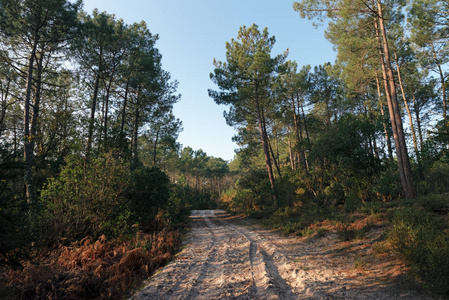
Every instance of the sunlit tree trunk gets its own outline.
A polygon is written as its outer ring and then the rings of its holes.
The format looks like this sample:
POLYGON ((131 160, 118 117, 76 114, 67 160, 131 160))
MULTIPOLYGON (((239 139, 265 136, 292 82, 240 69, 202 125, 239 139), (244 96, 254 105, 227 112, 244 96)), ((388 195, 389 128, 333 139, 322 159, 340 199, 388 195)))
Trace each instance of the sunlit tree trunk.
POLYGON ((382 52, 380 57, 381 61, 382 69, 386 83, 387 99, 390 112, 390 117, 393 128, 393 134, 395 142, 399 168, 399 172, 404 193, 407 198, 414 199, 416 196, 411 170, 410 163, 407 151, 400 112, 398 105, 395 80, 391 64, 386 32, 382 10, 382 4, 380 0, 377 3, 379 17, 376 24, 379 39, 382 52))
POLYGON ((388 127, 385 120, 385 116, 384 105, 382 99, 381 93, 381 89, 378 77, 376 75, 377 92, 378 90, 379 105, 381 112, 383 128, 384 128, 384 132, 387 145, 388 155, 390 160, 394 159, 393 158, 393 153, 392 149, 391 140, 388 130, 388 127))
POLYGON ((399 84, 401 91, 404 104, 409 118, 410 128, 412 135, 414 145, 414 149, 417 157, 419 157, 419 153, 417 143, 417 139, 414 127, 412 115, 407 101, 401 75, 399 63, 396 52, 395 54, 395 60, 397 68, 397 72, 399 84))

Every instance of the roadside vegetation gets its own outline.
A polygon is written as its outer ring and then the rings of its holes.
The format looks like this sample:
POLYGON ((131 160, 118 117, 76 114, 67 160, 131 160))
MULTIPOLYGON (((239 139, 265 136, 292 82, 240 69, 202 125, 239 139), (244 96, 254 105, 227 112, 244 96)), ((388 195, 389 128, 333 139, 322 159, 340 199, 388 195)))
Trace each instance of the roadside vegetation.
POLYGON ((237 128, 238 132, 234 139, 240 146, 236 158, 230 164, 230 170, 236 173, 236 184, 221 195, 220 206, 232 212, 246 214, 283 233, 319 237, 333 231, 343 241, 362 239, 374 229, 381 228, 385 231, 383 239, 375 244, 377 251, 399 255, 410 268, 417 281, 439 293, 447 294, 449 278, 449 179, 448 124, 446 95, 447 51, 447 14, 440 8, 448 6, 441 1, 364 1, 356 2, 303 0, 292 5, 301 17, 327 24, 326 37, 334 44, 338 58, 334 64, 327 63, 313 68, 309 66, 298 67, 298 62, 287 60, 289 52, 273 53, 275 38, 255 24, 241 27, 236 38, 226 44, 226 61, 215 61, 211 79, 219 88, 208 92, 215 102, 228 108, 224 115, 228 124, 237 128))
POLYGON ((0 0, 0 152, 0 299, 124 299, 145 279, 170 260, 179 248, 182 237, 188 228, 189 210, 214 206, 219 193, 226 188, 227 163, 222 159, 211 157, 202 151, 180 146, 176 139, 182 130, 182 122, 173 115, 173 106, 181 97, 176 94, 177 84, 162 67, 162 57, 156 46, 158 36, 150 32, 144 22, 129 24, 111 14, 94 10, 91 14, 81 10, 82 2, 61 0, 18 1, 0 0))
MULTIPOLYGON (((448 15, 446 2, 437 0, 379 1, 303 0, 292 5, 301 17, 327 24, 326 37, 333 43, 338 54, 337 61, 313 67, 288 60, 288 49, 278 55, 272 53, 277 39, 255 24, 241 27, 236 38, 226 44, 226 62, 214 60, 211 78, 218 90, 209 90, 209 95, 217 104, 226 106, 225 121, 237 130, 234 140, 240 145, 232 162, 209 156, 203 151, 181 146, 177 141, 183 123, 173 115, 173 106, 181 97, 176 93, 178 84, 162 66, 162 56, 157 47, 158 35, 150 31, 144 22, 128 24, 114 15, 95 10, 91 13, 81 10, 81 1, 53 0, 0 0, 0 208, 0 299, 77 299, 82 298, 123 299, 152 273, 171 259, 179 247, 190 210, 221 208, 260 219, 265 224, 286 234, 322 237, 332 230, 344 241, 362 239, 376 228, 386 229, 384 237, 373 246, 376 252, 398 254, 411 268, 411 272, 420 283, 442 294, 449 294, 449 120, 447 115, 448 15)), ((353 267, 363 269, 365 261, 359 260, 353 267)))

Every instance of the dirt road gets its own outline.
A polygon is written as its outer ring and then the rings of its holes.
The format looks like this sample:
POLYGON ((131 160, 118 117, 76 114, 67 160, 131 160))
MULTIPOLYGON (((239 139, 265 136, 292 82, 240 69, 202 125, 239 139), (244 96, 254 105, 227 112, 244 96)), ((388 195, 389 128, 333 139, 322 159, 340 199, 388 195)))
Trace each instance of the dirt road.
POLYGON ((156 274, 149 280, 148 285, 132 298, 137 300, 148 299, 375 299, 432 299, 423 294, 410 282, 406 279, 404 266, 396 260, 375 255, 370 247, 361 241, 343 243, 332 233, 328 233, 323 237, 316 238, 284 237, 272 231, 260 228, 244 218, 230 215, 223 211, 202 210, 204 211, 193 211, 191 216, 192 228, 186 241, 185 247, 175 260, 156 274))

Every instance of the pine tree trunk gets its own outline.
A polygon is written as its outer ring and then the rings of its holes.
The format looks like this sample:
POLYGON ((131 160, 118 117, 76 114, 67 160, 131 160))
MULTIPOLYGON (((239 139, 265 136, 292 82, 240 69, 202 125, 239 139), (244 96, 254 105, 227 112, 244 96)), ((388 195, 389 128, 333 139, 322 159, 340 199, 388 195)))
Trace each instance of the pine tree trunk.
POLYGON ((138 105, 136 105, 134 120, 133 140, 133 163, 134 167, 137 167, 139 159, 138 158, 138 136, 139 112, 138 105))
POLYGON ((294 170, 295 168, 294 159, 292 153, 292 148, 291 141, 289 137, 287 137, 288 139, 288 143, 289 153, 290 161, 291 169, 294 170))
POLYGON ((377 1, 379 20, 379 28, 381 39, 381 44, 383 51, 381 58, 383 67, 384 79, 387 80, 388 85, 387 90, 390 95, 387 99, 389 104, 391 122, 394 126, 393 130, 396 149, 398 159, 399 171, 405 197, 412 199, 416 198, 416 192, 414 186, 409 159, 407 151, 400 112, 398 105, 395 80, 391 65, 386 33, 382 11, 382 5, 380 0, 377 1))
POLYGON ((280 177, 282 177, 278 162, 278 161, 272 148, 270 141, 267 138, 269 148, 272 156, 273 160, 274 163, 279 176, 280 177))
MULTIPOLYGON (((300 155, 300 159, 304 170, 307 171, 307 167, 304 149, 300 146, 302 141, 302 128, 300 122, 300 118, 298 114, 297 113, 297 109, 295 103, 295 98, 293 94, 292 96, 292 102, 293 118, 295 127, 296 145, 297 151, 298 151, 300 155)), ((299 96, 296 97, 299 98, 299 96)))
POLYGON ((276 189, 275 184, 275 180, 273 174, 272 166, 267 138, 265 124, 262 117, 262 110, 260 106, 257 82, 255 85, 255 95, 256 113, 257 117, 258 125, 261 141, 264 154, 265 161, 268 174, 271 188, 272 197, 275 205, 277 205, 276 189))
MULTIPOLYGON (((24 154, 25 168, 24 177, 26 194, 27 202, 32 206, 36 203, 36 193, 34 185, 33 177, 33 173, 34 155, 32 148, 32 139, 35 138, 31 135, 30 128, 30 119, 31 93, 33 82, 33 78, 34 62, 39 36, 36 31, 34 38, 30 55, 27 68, 27 79, 24 109, 24 154)), ((30 211, 34 211, 32 207, 30 211)))
POLYGON ((401 75, 399 63, 396 52, 395 54, 395 60, 397 67, 397 71, 398 79, 401 90, 402 96, 404 103, 409 119, 410 127, 412 135, 414 145, 414 149, 417 157, 419 157, 419 153, 417 143, 417 139, 413 123, 413 119, 412 116, 406 97, 401 75))
POLYGON ((445 85, 445 76, 444 71, 443 71, 438 59, 436 53, 433 43, 432 44, 432 52, 434 56, 435 61, 437 65, 438 71, 440 78, 441 88, 442 92, 442 96, 443 104, 442 102, 443 114, 443 118, 445 118, 447 114, 447 101, 445 85))
POLYGON ((41 96, 42 77, 43 67, 43 53, 40 53, 40 57, 36 57, 37 61, 37 69, 35 89, 33 105, 33 113, 31 119, 31 134, 32 138, 30 146, 31 148, 31 152, 34 153, 37 134, 38 129, 39 115, 41 96))
POLYGON ((154 146, 153 160, 153 164, 154 168, 156 166, 157 150, 157 145, 159 136, 160 128, 161 127, 159 127, 156 133, 156 136, 154 146))
POLYGON ((420 114, 420 110, 414 94, 413 95, 412 97, 414 106, 416 121, 417 125, 418 135, 420 143, 420 151, 424 150, 423 149, 423 138, 421 124, 420 114))
POLYGON ((113 74, 112 74, 106 90, 105 102, 105 106, 104 125, 104 142, 107 146, 108 140, 108 130, 107 132, 108 124, 108 118, 109 104, 110 92, 113 79, 113 74))
POLYGON ((102 69, 102 49, 100 46, 99 67, 97 75, 96 73, 96 78, 94 88, 94 92, 92 98, 91 108, 91 112, 89 122, 88 135, 87 144, 86 157, 88 157, 90 153, 90 151, 92 147, 92 141, 94 128, 95 116, 97 101, 100 82, 100 80, 102 69))
MULTIPOLYGON (((302 118, 304 123, 304 127, 307 140, 307 144, 306 146, 308 150, 311 150, 309 133, 306 119, 304 109, 302 104, 300 102, 300 106, 302 114, 302 118)), ((308 156, 305 149, 304 150, 304 155, 305 159, 306 169, 307 171, 309 169, 308 156)))
POLYGON ((6 87, 4 93, 2 93, 2 97, 0 121, 0 137, 2 136, 2 132, 3 124, 6 114, 7 106, 8 108, 7 102, 7 98, 8 100, 10 86, 11 80, 12 79, 8 78, 7 79, 6 87))
POLYGON ((133 138, 132 151, 133 157, 132 162, 135 169, 138 165, 139 160, 138 155, 138 136, 139 120, 140 122, 139 115, 139 104, 140 90, 140 86, 136 96, 136 103, 134 119, 133 138))
POLYGON ((378 94, 380 110, 381 110, 382 122, 384 130, 386 142, 387 143, 388 155, 390 160, 393 160, 393 153, 392 148, 390 135, 389 134, 387 125, 385 119, 385 114, 383 106, 383 102, 381 96, 381 90, 379 80, 377 76, 376 77, 376 81, 378 94))

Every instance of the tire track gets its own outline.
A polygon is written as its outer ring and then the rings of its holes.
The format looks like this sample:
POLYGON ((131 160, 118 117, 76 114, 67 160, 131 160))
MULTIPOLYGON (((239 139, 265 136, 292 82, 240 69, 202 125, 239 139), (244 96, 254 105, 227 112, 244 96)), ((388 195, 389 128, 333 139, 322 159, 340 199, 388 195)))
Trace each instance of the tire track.
MULTIPOLYGON (((281 275, 275 261, 274 261, 272 256, 268 255, 262 244, 257 242, 262 241, 262 238, 251 232, 239 228, 232 223, 217 219, 217 221, 223 224, 227 227, 245 237, 250 243, 249 253, 256 294, 264 299, 276 299, 289 300, 298 299, 291 287, 281 275)), ((282 256, 282 261, 285 262, 286 258, 282 256)))
POLYGON ((204 227, 209 233, 211 237, 209 242, 205 248, 208 250, 201 260, 194 262, 193 268, 189 268, 186 272, 182 274, 181 278, 177 278, 175 285, 173 285, 167 293, 168 295, 164 298, 167 299, 177 298, 184 299, 190 299, 196 296, 199 292, 197 287, 203 278, 210 263, 216 255, 216 250, 215 246, 217 241, 216 234, 212 229, 206 220, 205 215, 206 211, 200 211, 197 222, 201 222, 196 225, 200 228, 204 227), (181 284, 187 285, 188 289, 179 289, 181 284), (199 274, 196 276, 192 276, 192 274, 199 274), (200 225, 205 224, 202 226, 200 225))
POLYGON ((248 228, 251 223, 239 216, 232 216, 222 211, 193 211, 191 217, 192 229, 189 235, 185 249, 179 254, 178 258, 151 278, 147 286, 132 298, 137 300, 156 299, 241 299, 280 299, 284 300, 301 299, 429 299, 414 290, 409 290, 404 286, 382 277, 383 273, 368 274, 372 277, 364 276, 363 271, 352 269, 354 256, 347 255, 344 248, 340 250, 340 244, 335 244, 336 237, 330 234, 323 239, 308 241, 303 239, 288 237, 282 237, 270 231, 259 228, 248 228), (334 256, 334 250, 340 251, 339 256, 334 256), (327 247, 333 247, 332 253, 327 247))
MULTIPOLYGON (((131 299, 154 299, 152 295, 158 294, 158 299, 189 299, 194 293, 194 289, 198 283, 198 279, 204 272, 205 267, 204 263, 211 260, 211 256, 214 255, 216 241, 215 233, 206 223, 203 216, 205 212, 202 211, 199 216, 193 218, 192 222, 194 225, 191 233, 195 232, 195 243, 198 243, 198 235, 205 244, 202 248, 208 251, 198 258, 198 247, 185 249, 180 256, 186 259, 176 261, 176 263, 170 264, 165 268, 165 272, 157 275, 160 279, 151 283, 143 290, 131 299), (208 234, 205 237, 204 234, 197 234, 205 229, 208 234), (178 275, 174 280, 172 274, 178 275), (198 273, 198 277, 193 275, 198 273)), ((192 235, 189 239, 194 237, 192 235)))

